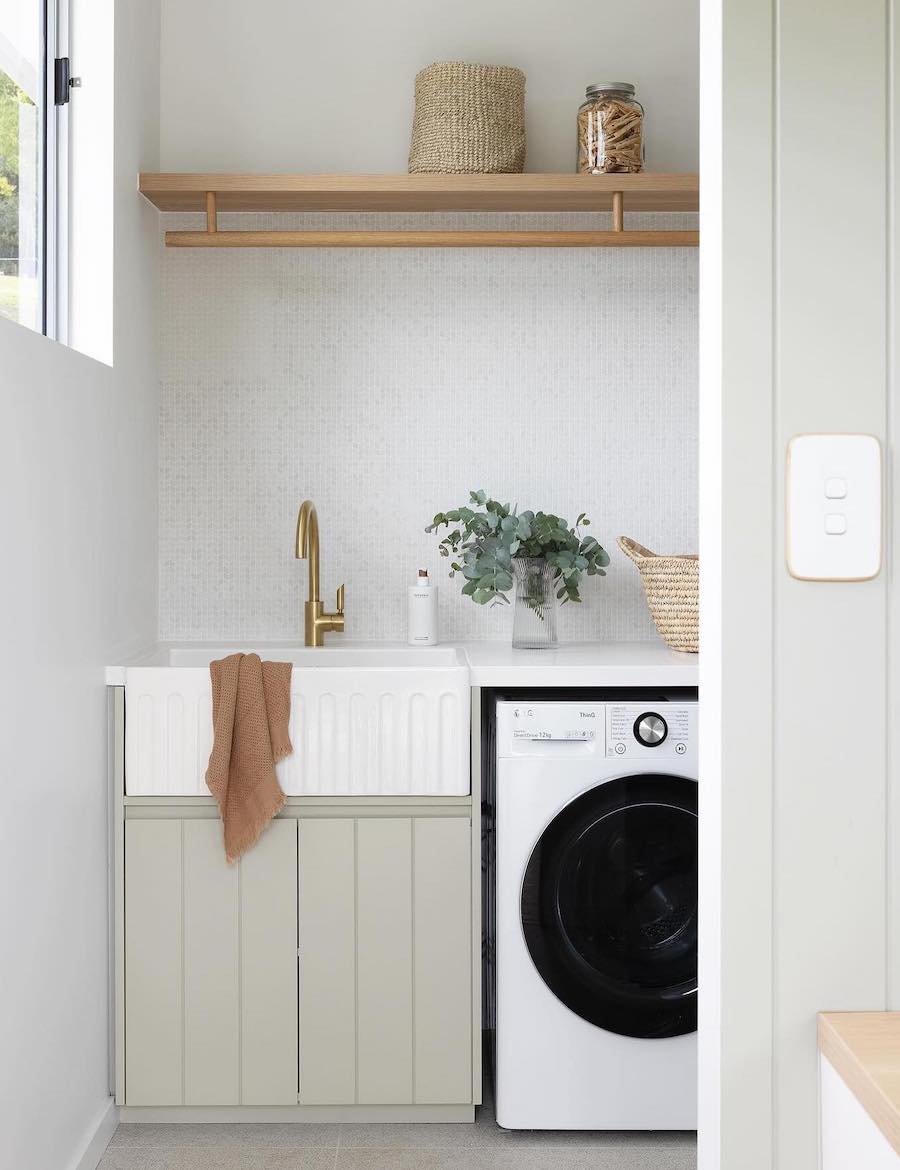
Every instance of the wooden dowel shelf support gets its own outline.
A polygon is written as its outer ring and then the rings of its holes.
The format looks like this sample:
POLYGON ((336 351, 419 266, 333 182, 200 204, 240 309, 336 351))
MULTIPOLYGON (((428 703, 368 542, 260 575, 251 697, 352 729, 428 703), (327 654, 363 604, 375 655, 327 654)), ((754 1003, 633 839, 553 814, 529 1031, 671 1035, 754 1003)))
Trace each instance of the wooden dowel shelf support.
POLYGON ((614 232, 624 232, 624 195, 622 191, 613 192, 612 200, 613 228, 614 232))
POLYGON ((206 190, 205 195, 206 231, 177 230, 165 232, 165 246, 191 248, 492 248, 690 247, 698 247, 699 233, 695 230, 626 230, 624 222, 624 190, 611 191, 612 230, 442 230, 438 231, 418 230, 348 231, 260 230, 220 231, 218 225, 218 198, 216 190, 206 190))

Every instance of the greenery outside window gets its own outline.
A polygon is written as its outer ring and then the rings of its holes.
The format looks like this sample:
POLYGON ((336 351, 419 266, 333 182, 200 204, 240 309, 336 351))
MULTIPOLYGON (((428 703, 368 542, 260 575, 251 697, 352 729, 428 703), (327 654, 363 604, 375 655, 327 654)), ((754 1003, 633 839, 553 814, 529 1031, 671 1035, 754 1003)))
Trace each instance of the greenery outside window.
POLYGON ((58 336, 60 319, 57 280, 60 241, 56 175, 63 173, 56 153, 60 137, 55 99, 67 100, 68 94, 54 95, 55 63, 58 29, 56 5, 46 0, 0 0, 0 315, 50 336, 58 336))

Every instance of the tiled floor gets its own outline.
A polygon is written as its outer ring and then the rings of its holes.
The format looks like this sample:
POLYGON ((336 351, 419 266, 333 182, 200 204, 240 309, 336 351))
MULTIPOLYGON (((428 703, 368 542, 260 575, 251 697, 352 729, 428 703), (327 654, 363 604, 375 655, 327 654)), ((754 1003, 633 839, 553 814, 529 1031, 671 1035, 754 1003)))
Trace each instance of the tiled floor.
POLYGON ((695 1135, 676 1133, 507 1132, 496 1127, 490 1102, 478 1112, 476 1124, 349 1124, 121 1125, 116 1132, 98 1170, 696 1170, 695 1135))

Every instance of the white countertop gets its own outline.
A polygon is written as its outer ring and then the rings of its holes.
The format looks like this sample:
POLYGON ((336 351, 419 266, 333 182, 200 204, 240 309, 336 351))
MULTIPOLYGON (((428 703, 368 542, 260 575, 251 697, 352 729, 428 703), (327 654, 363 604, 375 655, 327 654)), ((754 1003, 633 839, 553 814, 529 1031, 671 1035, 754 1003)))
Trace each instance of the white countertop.
POLYGON ((485 687, 622 686, 650 686, 697 687, 699 680, 698 655, 673 651, 660 641, 622 643, 597 643, 589 642, 562 644, 549 650, 519 650, 500 642, 466 643, 462 646, 470 667, 472 685, 485 687))
MULTIPOLYGON (((673 651, 659 640, 644 642, 614 643, 564 643, 551 650, 516 650, 507 642, 475 642, 442 644, 462 651, 469 666, 471 685, 483 687, 589 687, 645 686, 696 687, 699 681, 699 655, 673 651)), ((106 680, 108 685, 124 685, 126 667, 162 667, 168 665, 170 651, 210 650, 212 657, 251 649, 266 657, 278 658, 279 652, 302 649, 302 642, 264 642, 251 640, 245 643, 159 643, 119 664, 107 667, 106 680)), ((329 640, 328 647, 375 650, 379 643, 343 642, 335 636, 329 640)), ((382 643, 385 649, 409 649, 405 643, 382 643)))

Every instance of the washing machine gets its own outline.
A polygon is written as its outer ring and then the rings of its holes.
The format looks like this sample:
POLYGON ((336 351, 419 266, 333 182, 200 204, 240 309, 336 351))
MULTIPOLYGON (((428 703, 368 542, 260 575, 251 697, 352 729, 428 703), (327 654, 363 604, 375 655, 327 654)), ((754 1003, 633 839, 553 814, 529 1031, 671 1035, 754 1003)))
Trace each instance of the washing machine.
POLYGON ((508 1129, 556 1129, 667 1130, 696 1128, 697 924, 697 705, 695 700, 498 701, 495 708, 496 986, 495 1076, 497 1123, 508 1129))

